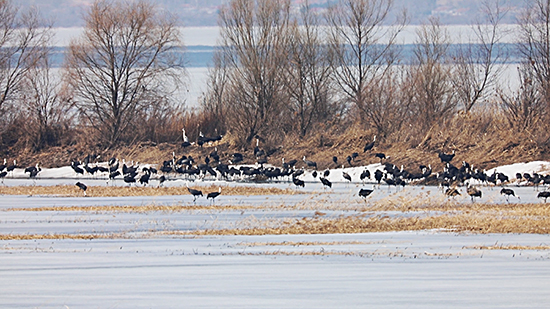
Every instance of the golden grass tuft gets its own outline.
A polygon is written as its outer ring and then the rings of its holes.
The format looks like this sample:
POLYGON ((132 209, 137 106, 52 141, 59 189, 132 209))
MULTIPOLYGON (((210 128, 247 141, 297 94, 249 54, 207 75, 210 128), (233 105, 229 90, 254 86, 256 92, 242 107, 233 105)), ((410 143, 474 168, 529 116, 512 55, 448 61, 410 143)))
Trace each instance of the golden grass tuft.
POLYGON ((158 205, 145 205, 141 206, 62 206, 27 208, 10 208, 5 211, 24 211, 31 212, 54 211, 79 212, 90 212, 103 213, 107 212, 118 213, 139 213, 162 212, 166 212, 170 213, 177 212, 206 211, 215 211, 213 212, 227 211, 253 209, 253 206, 237 205, 226 205, 220 206, 212 205, 208 206, 194 205, 178 205, 174 206, 158 205))
MULTIPOLYGON (((100 197, 116 197, 139 196, 158 196, 181 195, 190 195, 186 187, 123 187, 115 186, 111 187, 101 186, 89 186, 87 192, 87 196, 100 197)), ((6 186, 0 187, 0 194, 7 195, 47 195, 73 197, 83 196, 83 192, 76 186, 60 185, 54 186, 6 186)), ((241 195, 245 196, 262 195, 287 195, 302 194, 302 192, 296 190, 267 187, 247 186, 222 186, 222 195, 241 195)), ((219 186, 211 185, 203 187, 191 187, 202 191, 205 197, 207 193, 218 191, 219 186)))

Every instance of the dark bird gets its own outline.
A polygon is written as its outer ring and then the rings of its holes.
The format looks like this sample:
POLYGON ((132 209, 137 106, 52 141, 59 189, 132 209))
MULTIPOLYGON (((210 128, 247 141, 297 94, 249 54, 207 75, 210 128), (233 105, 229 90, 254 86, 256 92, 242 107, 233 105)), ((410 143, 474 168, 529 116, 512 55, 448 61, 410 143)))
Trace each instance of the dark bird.
POLYGON ((461 195, 459 190, 455 187, 450 187, 452 188, 448 188, 445 192, 445 195, 450 197, 454 197, 458 195, 461 195))
POLYGON ((127 175, 124 175, 123 181, 128 184, 131 185, 131 183, 136 183, 135 175, 129 174, 125 174, 127 175))
POLYGON ((24 172, 27 173, 29 173, 29 178, 35 178, 37 175, 41 170, 40 166, 39 168, 39 163, 37 163, 36 166, 27 167, 24 172))
POLYGON ((313 161, 307 160, 305 155, 303 158, 304 163, 309 167, 315 167, 313 168, 317 169, 317 163, 313 161))
POLYGON ((221 187, 219 187, 219 190, 214 192, 211 192, 207 194, 207 200, 211 198, 213 203, 215 201, 213 200, 221 194, 221 187))
POLYGON ((544 202, 546 203, 548 197, 550 197, 550 191, 543 191, 538 193, 537 198, 544 198, 544 202))
POLYGON ((86 194, 87 186, 84 184, 80 182, 77 182, 75 185, 81 189, 84 193, 84 196, 86 196, 86 194))
POLYGON ((442 163, 451 163, 449 162, 453 159, 455 155, 455 151, 453 150, 454 151, 450 154, 446 154, 442 152, 439 152, 438 155, 442 163))
POLYGON ((76 174, 80 174, 83 175, 84 173, 84 169, 79 166, 78 166, 77 162, 73 161, 72 163, 71 161, 71 167, 76 174))
POLYGON ((360 178, 361 179, 359 180, 364 181, 364 179, 369 178, 370 180, 371 175, 369 170, 367 169, 366 169, 361 173, 360 178))
POLYGON ((6 169, 7 165, 5 164, 7 164, 7 160, 4 158, 3 164, 0 164, 0 171, 4 171, 2 170, 6 169))
POLYGON ((161 176, 160 176, 158 180, 159 180, 159 187, 166 181, 166 177, 163 175, 161 176))
POLYGON ((352 166, 351 161, 352 161, 352 157, 351 156, 347 156, 346 159, 347 163, 348 161, 349 166, 352 166))
POLYGON ((343 173, 343 178, 344 178, 349 181, 351 182, 352 181, 351 177, 348 173, 344 172, 343 173))
POLYGON ((120 171, 116 170, 109 173, 109 179, 115 179, 117 176, 121 175, 120 171))
POLYGON ((323 177, 321 177, 319 178, 323 185, 327 187, 331 187, 330 188, 332 187, 332 183, 327 179, 323 177))
POLYGON ((325 170, 323 173, 323 175, 325 178, 329 176, 330 174, 330 170, 325 170))
POLYGON ((196 198, 200 197, 198 196, 203 196, 202 191, 190 188, 187 185, 187 188, 189 192, 193 197, 193 202, 197 201, 196 200, 196 198))
POLYGON ((372 142, 366 144, 364 148, 364 152, 371 150, 374 147, 376 139, 376 135, 375 135, 372 142))
POLYGON ((313 171, 312 176, 314 178, 316 178, 318 175, 317 171, 313 171))
POLYGON ((305 187, 305 183, 304 181, 294 177, 293 176, 292 180, 295 186, 296 185, 298 187, 305 187))
MULTIPOLYGON (((509 197, 511 196, 515 196, 515 192, 511 189, 507 188, 502 188, 500 192, 500 194, 505 195, 507 203, 509 201, 509 197)), ((519 195, 518 198, 519 200, 519 195)))
POLYGON ((2 180, 2 184, 4 181, 4 179, 8 173, 7 171, 3 171, 1 172, 0 173, 0 177, 2 180))
POLYGON ((151 175, 150 172, 147 172, 141 176, 139 180, 140 184, 145 185, 147 185, 149 183, 150 175, 151 175))
POLYGON ((332 159, 335 164, 338 165, 338 158, 335 156, 334 155, 332 159))
POLYGON ((481 198, 482 196, 482 191, 475 187, 471 186, 468 185, 467 190, 468 195, 471 197, 472 202, 474 202, 474 198, 477 197, 481 198))
POLYGON ((357 152, 353 152, 351 156, 351 157, 354 162, 359 155, 357 152))
POLYGON ((7 166, 6 170, 7 172, 11 172, 16 168, 17 168, 16 160, 14 160, 13 163, 13 165, 11 165, 7 166))
POLYGON ((363 188, 359 191, 358 195, 363 198, 366 199, 366 197, 367 197, 375 190, 371 189, 365 189, 363 188))
POLYGON ((376 157, 380 159, 380 160, 387 159, 390 157, 385 157, 387 156, 383 153, 376 153, 375 156, 376 157))

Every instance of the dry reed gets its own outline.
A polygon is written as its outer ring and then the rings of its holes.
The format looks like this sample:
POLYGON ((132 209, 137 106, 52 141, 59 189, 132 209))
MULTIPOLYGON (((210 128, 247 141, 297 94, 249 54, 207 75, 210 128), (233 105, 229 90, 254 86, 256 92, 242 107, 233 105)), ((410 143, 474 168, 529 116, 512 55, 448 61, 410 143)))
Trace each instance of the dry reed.
MULTIPOLYGON (((138 196, 156 196, 179 195, 190 195, 186 187, 121 187, 115 186, 111 187, 99 186, 89 186, 87 190, 87 195, 95 197, 115 197, 138 196)), ((55 186, 6 186, 0 187, 0 194, 9 195, 49 195, 73 197, 82 196, 84 195, 77 186, 57 185, 55 186)), ((286 195, 301 194, 300 191, 289 189, 283 189, 268 187, 244 186, 222 186, 222 195, 241 195, 245 196, 260 195, 286 195)), ((219 186, 212 185, 201 187, 191 187, 195 189, 202 190, 204 195, 209 192, 218 191, 219 186)))

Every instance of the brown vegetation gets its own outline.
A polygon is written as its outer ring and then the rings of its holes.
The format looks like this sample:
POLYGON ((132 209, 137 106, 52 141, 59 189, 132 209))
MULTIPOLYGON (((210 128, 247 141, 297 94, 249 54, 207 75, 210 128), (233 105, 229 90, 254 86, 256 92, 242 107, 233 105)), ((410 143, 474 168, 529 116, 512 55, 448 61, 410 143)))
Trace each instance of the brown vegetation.
MULTIPOLYGON (((89 186, 87 190, 87 195, 96 197, 137 196, 158 196, 181 195, 190 195, 186 187, 121 187, 117 186, 109 187, 89 186)), ((56 186, 6 186, 0 187, 0 194, 17 195, 44 195, 67 196, 83 196, 79 188, 75 186, 58 185, 56 186)), ((270 188, 266 188, 247 186, 225 186, 221 188, 224 195, 242 195, 246 196, 257 195, 279 195, 300 194, 299 191, 288 189, 270 188)), ((218 191, 219 187, 211 185, 202 187, 190 187, 196 189, 201 190, 205 193, 218 191)))

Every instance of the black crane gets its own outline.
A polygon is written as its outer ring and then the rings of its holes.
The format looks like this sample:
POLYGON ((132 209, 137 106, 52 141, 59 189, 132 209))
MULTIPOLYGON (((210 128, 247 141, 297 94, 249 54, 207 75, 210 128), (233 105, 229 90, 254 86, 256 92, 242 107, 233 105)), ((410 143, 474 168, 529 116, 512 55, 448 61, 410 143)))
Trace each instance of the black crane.
POLYGON ((375 135, 372 142, 366 144, 364 148, 364 152, 371 150, 374 147, 376 139, 376 135, 375 135))
POLYGON ((84 184, 80 182, 77 182, 75 185, 81 189, 83 191, 84 195, 85 196, 86 196, 87 186, 84 184))
POLYGON ((342 172, 343 178, 344 178, 349 181, 351 182, 352 181, 351 177, 348 173, 344 172, 342 172))
POLYGON ((546 203, 547 202, 547 198, 550 197, 550 191, 543 191, 538 193, 537 198, 544 198, 544 202, 546 203))
POLYGON ((380 160, 387 159, 390 157, 388 156, 387 156, 383 153, 375 153, 375 157, 379 158, 380 160))
POLYGON ((142 174, 139 180, 140 184, 145 186, 146 185, 150 182, 149 181, 151 173, 150 173, 148 169, 143 175, 142 174))
POLYGON ((305 187, 305 183, 304 181, 297 178, 293 176, 292 180, 295 186, 296 185, 298 187, 305 187))
POLYGON ((468 185, 467 190, 468 196, 469 194, 473 203, 475 198, 476 197, 482 198, 482 191, 475 187, 471 186, 468 185))
POLYGON ((319 178, 323 185, 330 188, 332 187, 332 183, 327 179, 323 177, 321 177, 319 178))
POLYGON ((313 168, 317 169, 317 163, 313 161, 307 160, 305 155, 303 158, 304 163, 309 167, 315 167, 313 168))
POLYGON ((455 151, 453 150, 454 151, 450 154, 446 154, 442 152, 439 152, 438 155, 442 163, 450 163, 454 157, 455 155, 455 151))
POLYGON ((363 198, 366 199, 366 197, 367 197, 371 194, 372 194, 374 190, 372 189, 368 189, 362 188, 361 190, 360 188, 358 195, 363 198))
POLYGON ((199 196, 203 196, 202 191, 200 190, 198 190, 190 188, 187 185, 187 188, 189 192, 193 197, 193 202, 197 201, 196 200, 199 196))
POLYGON ((214 203, 214 199, 220 195, 221 193, 221 187, 219 187, 219 190, 214 192, 211 192, 207 194, 207 200, 210 199, 212 199, 212 203, 214 203))
MULTIPOLYGON (((500 194, 505 195, 506 201, 509 202, 509 197, 511 196, 515 196, 515 192, 511 189, 507 188, 502 188, 500 192, 500 194)), ((520 199, 518 195, 517 197, 519 199, 520 199)))
POLYGON ((37 163, 36 166, 27 167, 24 172, 27 173, 29 173, 29 178, 35 178, 41 170, 40 166, 39 168, 39 163, 37 163))
POLYGON ((337 164, 338 166, 338 158, 335 156, 333 156, 332 159, 336 166, 337 164))
POLYGON ((160 176, 158 180, 159 180, 159 187, 166 181, 166 177, 163 175, 161 176, 160 176))
POLYGON ((365 180, 363 179, 369 178, 370 180, 371 175, 369 170, 367 169, 365 169, 360 175, 360 180, 363 181, 365 180))

